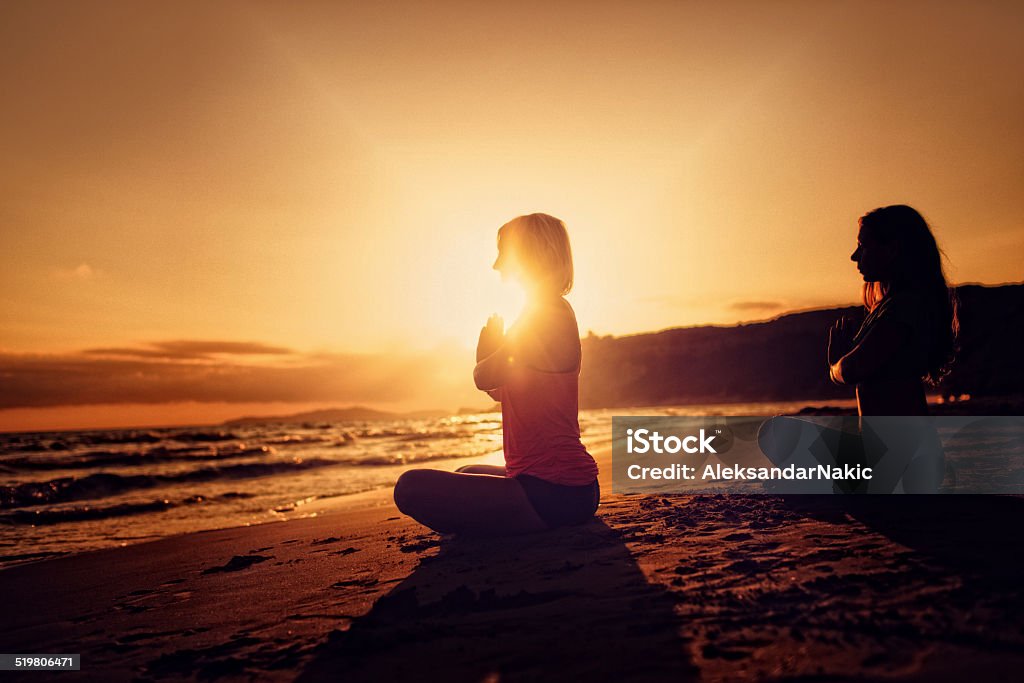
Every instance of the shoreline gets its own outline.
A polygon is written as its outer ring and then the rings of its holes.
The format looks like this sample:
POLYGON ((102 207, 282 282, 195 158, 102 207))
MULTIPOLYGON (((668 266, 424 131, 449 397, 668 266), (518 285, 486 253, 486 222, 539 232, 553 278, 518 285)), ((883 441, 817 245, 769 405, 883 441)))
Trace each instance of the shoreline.
MULTIPOLYGON (((1024 664, 1024 590, 1018 581, 1021 552, 1003 530, 1024 521, 1024 498, 995 496, 862 498, 805 496, 635 495, 610 493, 610 466, 602 466, 602 504, 595 519, 583 525, 512 538, 464 539, 436 534, 397 512, 386 489, 354 494, 348 504, 313 517, 178 535, 120 548, 103 549, 3 569, 0 578, 12 619, 0 627, 0 640, 10 652, 80 652, 84 680, 319 680, 328 676, 357 681, 419 679, 425 670, 444 680, 526 679, 540 680, 641 678, 695 680, 843 678, 851 674, 900 680, 959 680, 968 671, 980 679, 1009 677, 1024 664)), ((600 464, 610 459, 610 447, 594 450, 600 464)), ((33 680, 33 674, 13 674, 14 680, 33 680)))
MULTIPOLYGON (((216 526, 208 529, 187 529, 168 536, 152 537, 141 541, 71 551, 61 554, 49 554, 34 558, 30 552, 13 556, 0 567, 0 571, 14 567, 74 556, 83 552, 126 547, 170 537, 230 528, 248 528, 264 524, 274 524, 344 511, 351 508, 371 507, 389 504, 392 485, 382 485, 373 489, 321 498, 303 504, 301 513, 298 504, 288 511, 276 511, 293 515, 278 519, 270 518, 263 521, 216 526)), ((939 404, 931 402, 932 415, 991 415, 1024 414, 1024 396, 991 397, 939 404)), ((798 410, 787 413, 796 416, 832 416, 857 414, 855 402, 843 401, 813 405, 806 404, 798 410)), ((611 493, 610 435, 603 435, 589 446, 603 473, 599 480, 603 491, 611 493), (608 461, 603 467, 602 458, 608 461)), ((410 464, 410 468, 421 467, 449 469, 481 460, 477 457, 457 458, 410 464)), ((628 410, 634 411, 647 409, 657 410, 665 407, 645 406, 628 410)), ((732 406, 738 404, 721 404, 720 406, 732 406)))

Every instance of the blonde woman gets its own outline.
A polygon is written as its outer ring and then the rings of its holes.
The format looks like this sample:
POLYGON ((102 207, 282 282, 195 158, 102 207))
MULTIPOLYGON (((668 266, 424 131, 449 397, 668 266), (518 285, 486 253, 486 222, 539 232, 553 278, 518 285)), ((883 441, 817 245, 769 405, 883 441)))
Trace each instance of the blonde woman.
POLYGON ((584 522, 593 517, 599 503, 598 466, 581 441, 578 420, 578 381, 581 364, 581 347, 575 313, 565 297, 573 285, 573 267, 570 244, 564 222, 540 213, 517 217, 498 230, 498 255, 493 267, 506 279, 524 287, 528 301, 518 319, 506 333, 501 318, 493 315, 481 331, 473 375, 476 386, 501 403, 505 466, 467 465, 454 472, 419 468, 403 473, 396 484, 393 498, 401 511, 436 531, 490 535, 530 533, 584 522))

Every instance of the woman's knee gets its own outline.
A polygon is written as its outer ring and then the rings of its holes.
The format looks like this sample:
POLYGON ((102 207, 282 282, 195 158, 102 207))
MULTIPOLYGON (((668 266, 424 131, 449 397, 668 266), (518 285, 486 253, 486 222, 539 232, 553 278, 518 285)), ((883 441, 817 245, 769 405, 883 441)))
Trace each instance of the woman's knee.
POLYGON ((413 469, 403 473, 396 482, 393 494, 395 503, 399 510, 408 515, 414 517, 422 510, 423 503, 427 497, 434 471, 426 469, 413 469))
POLYGON ((411 516, 415 508, 420 497, 420 491, 422 482, 422 478, 418 470, 410 470, 402 473, 396 482, 393 493, 394 501, 399 510, 406 514, 411 516))

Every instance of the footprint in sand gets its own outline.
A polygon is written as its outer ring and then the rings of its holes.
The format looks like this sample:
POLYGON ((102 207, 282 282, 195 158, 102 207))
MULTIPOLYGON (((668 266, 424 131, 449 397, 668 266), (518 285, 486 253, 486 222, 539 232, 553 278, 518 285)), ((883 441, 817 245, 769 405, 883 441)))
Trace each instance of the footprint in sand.
POLYGON ((342 539, 338 537, 330 537, 323 539, 314 539, 311 543, 311 545, 324 545, 336 543, 341 541, 342 539))
POLYGON ((338 581, 331 586, 333 588, 345 588, 354 586, 365 587, 375 586, 378 582, 378 579, 373 577, 367 577, 365 578, 355 579, 338 581))
POLYGON ((225 565, 206 569, 201 572, 204 575, 227 572, 233 572, 246 569, 258 563, 273 559, 273 556, 251 555, 242 555, 232 557, 225 565))
POLYGON ((433 538, 427 538, 416 542, 410 543, 400 546, 399 550, 404 553, 420 552, 440 545, 440 540, 433 538))

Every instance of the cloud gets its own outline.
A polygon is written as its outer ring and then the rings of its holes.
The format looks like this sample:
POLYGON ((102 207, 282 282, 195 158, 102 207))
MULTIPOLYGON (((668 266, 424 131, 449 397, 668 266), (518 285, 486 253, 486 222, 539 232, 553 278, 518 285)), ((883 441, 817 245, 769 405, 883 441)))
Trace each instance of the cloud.
POLYGON ((216 355, 289 355, 295 353, 291 349, 254 342, 211 341, 191 340, 177 340, 148 343, 145 347, 111 347, 87 349, 83 353, 92 356, 108 356, 175 359, 209 359, 216 355))
POLYGON ((475 396, 471 378, 472 358, 439 352, 407 355, 341 354, 310 356, 279 347, 249 342, 182 341, 155 342, 148 348, 107 348, 67 354, 39 354, 0 352, 0 409, 100 404, 159 403, 182 401, 243 403, 256 402, 321 402, 342 401, 376 403, 421 402, 425 405, 443 405, 475 396), (286 366, 244 361, 254 354, 285 356, 289 362, 286 366))
POLYGON ((782 310, 787 307, 786 303, 778 301, 762 300, 743 300, 730 303, 728 309, 741 312, 758 311, 775 311, 782 310))

